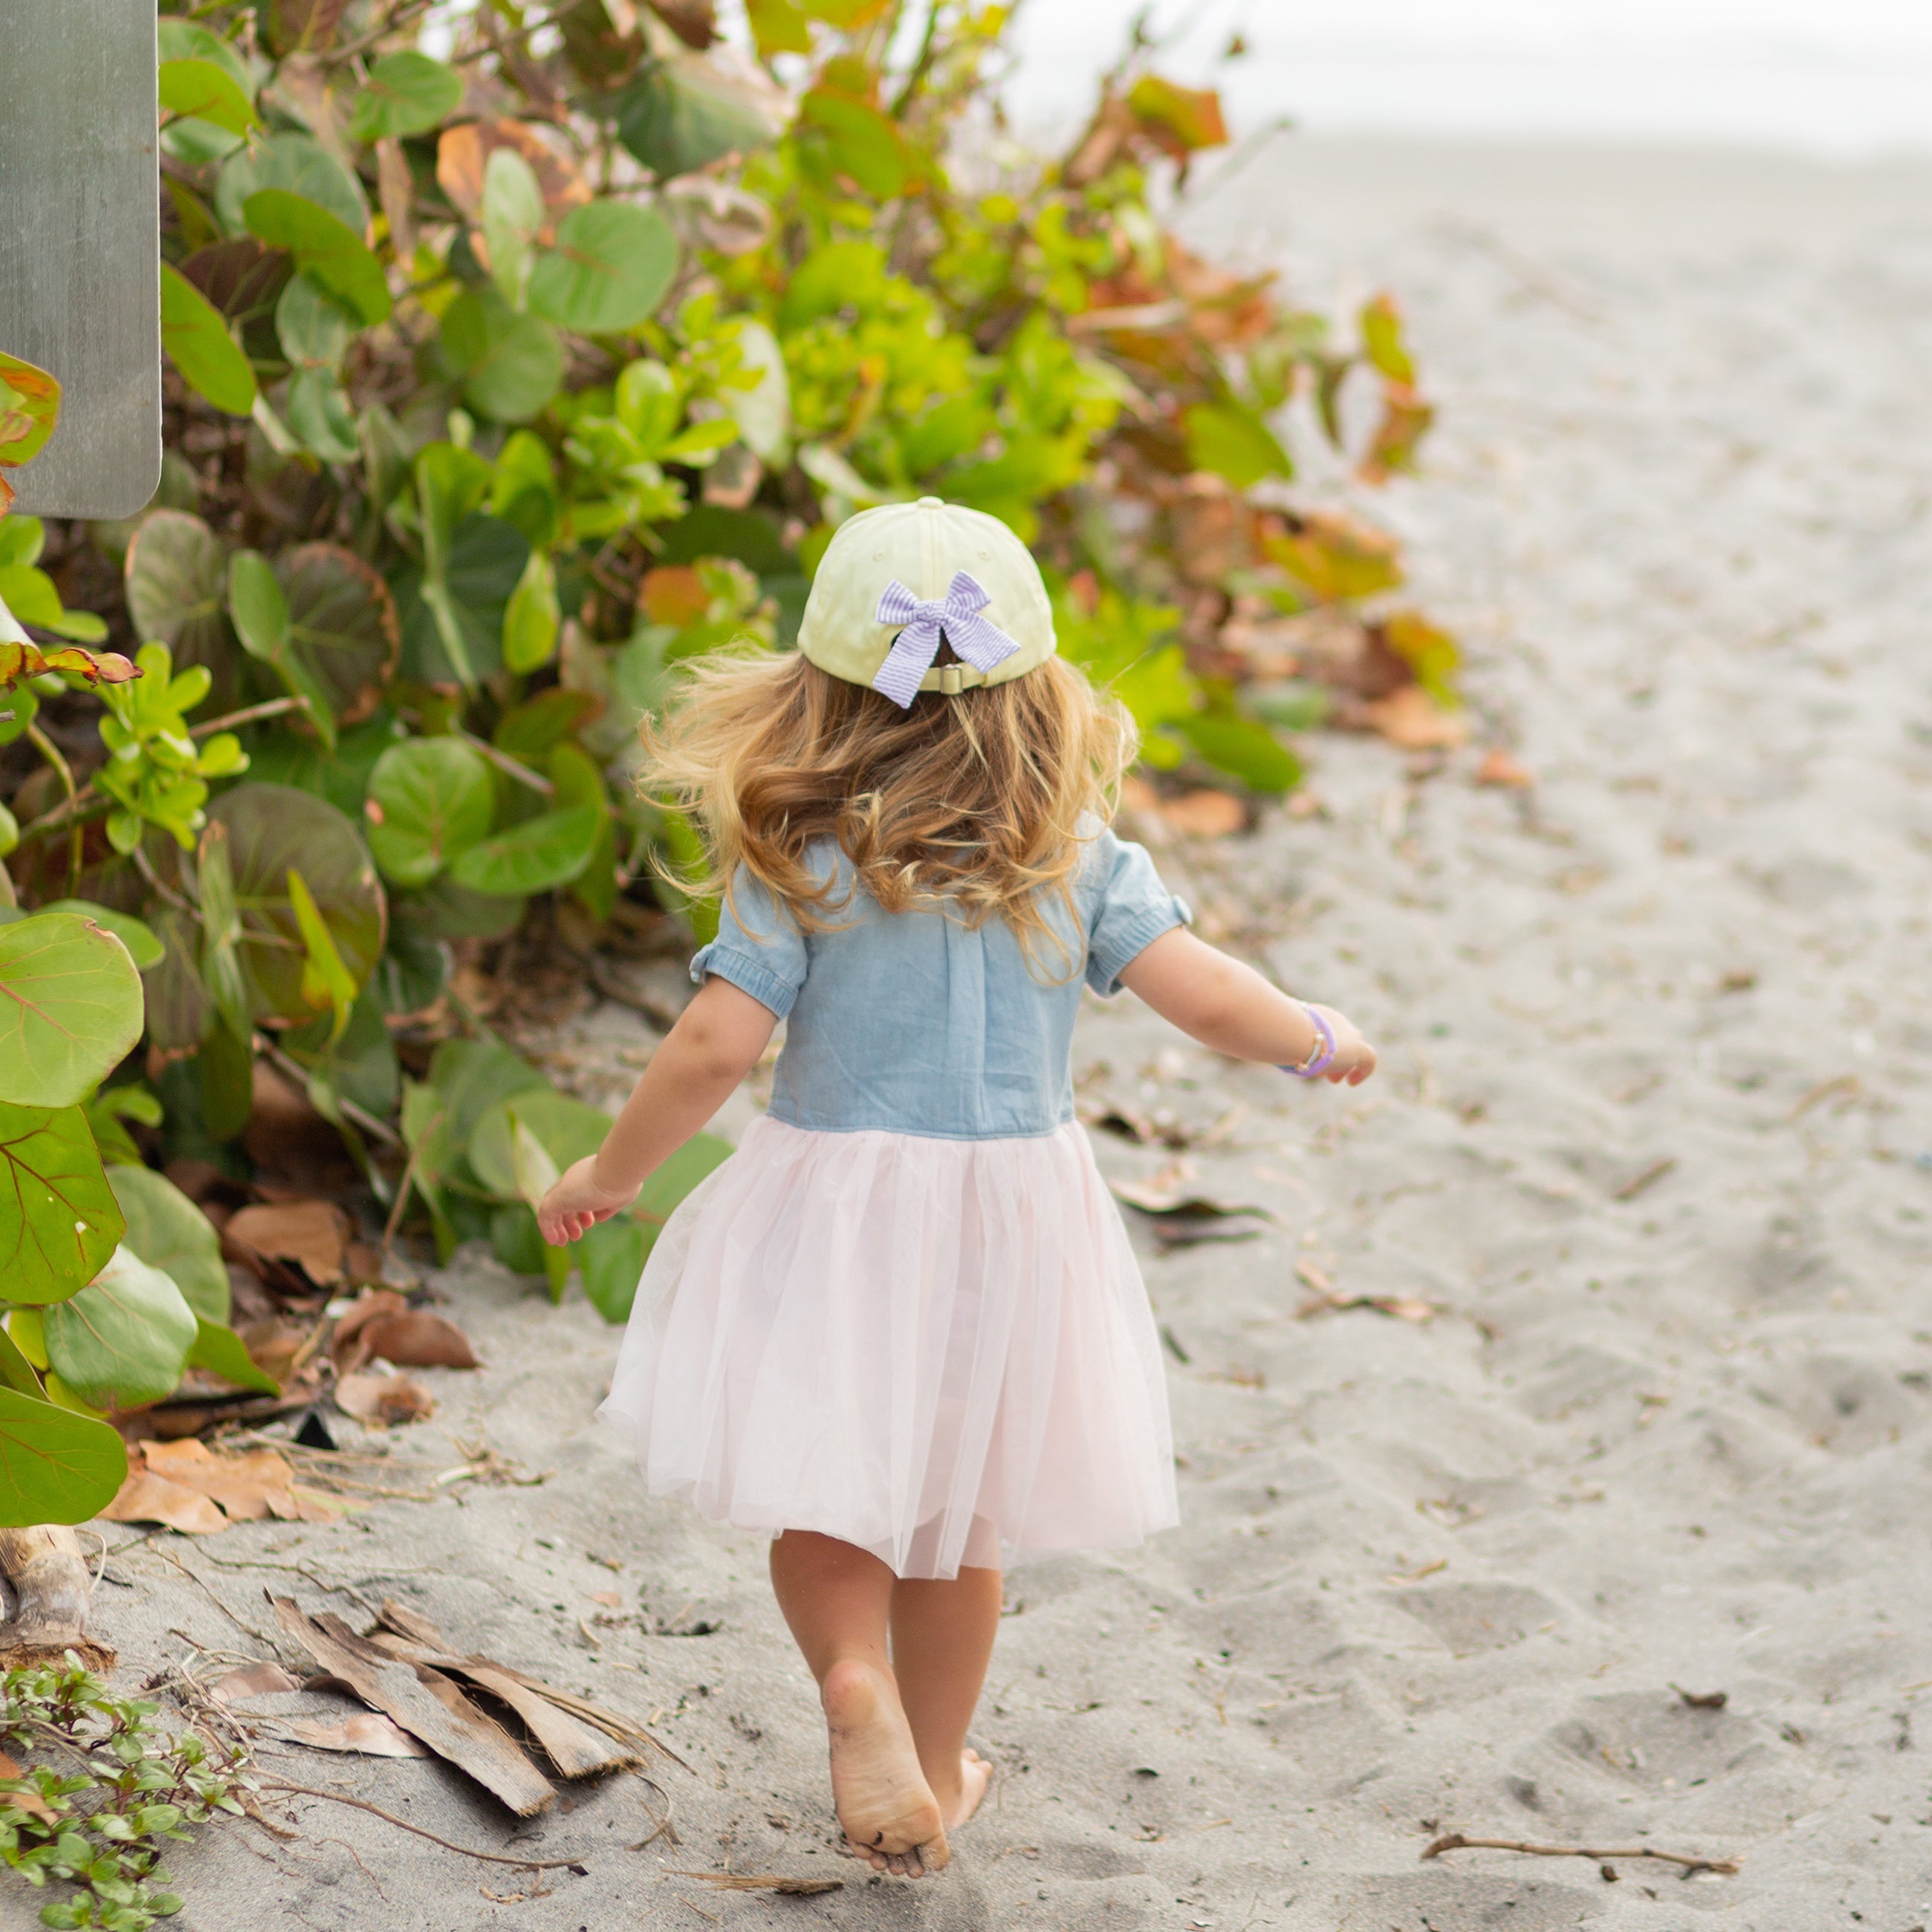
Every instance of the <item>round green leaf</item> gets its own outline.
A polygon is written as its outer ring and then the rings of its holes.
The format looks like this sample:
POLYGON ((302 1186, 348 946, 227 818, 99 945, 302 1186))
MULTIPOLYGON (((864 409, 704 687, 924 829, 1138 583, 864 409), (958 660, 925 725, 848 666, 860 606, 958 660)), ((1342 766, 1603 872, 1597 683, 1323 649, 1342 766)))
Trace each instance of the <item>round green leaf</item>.
POLYGON ((76 1106, 52 1112, 0 1102, 0 1295, 14 1301, 44 1304, 76 1292, 105 1264, 125 1232, 123 1216, 104 1172, 83 1111, 76 1106))
POLYGON ((1259 416, 1237 404, 1202 404, 1188 408, 1184 418, 1190 463, 1194 469, 1216 473, 1244 490, 1270 476, 1292 476, 1292 462, 1270 428, 1259 416))
POLYGON ((292 276, 278 301, 276 313, 277 333, 286 357, 296 367, 324 369, 332 374, 338 370, 357 324, 354 318, 307 275, 292 276))
POLYGON ((528 902, 524 896, 499 896, 472 891, 456 884, 446 871, 438 875, 427 890, 398 899, 396 908, 397 923, 414 942, 422 944, 465 938, 499 938, 514 930, 521 921, 528 902))
POLYGON ((117 937, 127 948, 138 972, 144 973, 160 962, 164 955, 162 944, 153 930, 140 918, 82 899, 68 898, 48 902, 38 909, 40 913, 68 913, 92 920, 117 937))
POLYGON ((451 866, 453 881, 475 891, 504 896, 530 894, 567 884, 584 870, 592 856, 605 813, 601 807, 586 805, 566 810, 548 812, 468 848, 451 866))
POLYGON ((249 231, 268 246, 287 250, 298 266, 367 326, 381 322, 390 314, 393 305, 380 262, 357 232, 314 202, 290 190, 265 188, 249 195, 242 208, 249 231))
POLYGON ((303 670, 344 728, 366 718, 377 707, 382 688, 394 668, 400 639, 396 604, 388 585, 373 566, 340 545, 319 543, 301 545, 276 557, 274 568, 290 614, 286 655, 303 670))
POLYGON ((516 1162, 514 1126, 520 1124, 560 1170, 598 1150, 611 1128, 612 1118, 596 1107, 553 1090, 538 1088, 497 1102, 482 1113, 467 1144, 470 1164, 483 1186, 492 1193, 511 1201, 521 1197, 516 1162))
POLYGON ((386 878, 406 888, 424 886, 452 859, 488 836, 495 808, 494 786, 488 764, 470 746, 456 737, 418 738, 393 746, 382 754, 370 778, 368 812, 370 846, 386 878))
POLYGON ((167 644, 178 670, 193 664, 226 667, 232 651, 225 608, 225 561, 222 544, 200 518, 176 509, 152 510, 142 520, 128 549, 124 574, 128 608, 139 641, 167 644))
POLYGON ((650 318, 670 286, 679 260, 676 239, 668 221, 654 208, 604 200, 574 208, 558 226, 555 249, 540 255, 531 274, 528 300, 532 312, 581 334, 616 333, 633 328, 650 318))
POLYGON ((800 120, 816 130, 826 142, 833 169, 852 179, 874 198, 884 201, 901 194, 919 177, 919 160, 892 119, 860 98, 832 88, 818 87, 806 92, 800 103, 800 120))
POLYGON ((533 315, 516 315, 494 290, 469 291, 453 302, 441 320, 442 356, 452 379, 461 384, 465 403, 490 419, 509 424, 528 421, 542 411, 562 386, 565 368, 562 346, 551 325, 533 315))
MULTIPOLYGON (((444 560, 443 590, 458 630, 470 680, 487 679, 500 670, 506 606, 524 577, 530 554, 529 542, 512 524, 485 513, 472 513, 457 524, 444 560)), ((402 662, 406 674, 426 682, 464 681, 465 671, 453 663, 436 622, 422 574, 412 568, 399 573, 396 582, 397 602, 403 613, 402 662)))
POLYGON ((322 799, 287 785, 247 782, 219 796, 208 808, 209 820, 225 828, 242 933, 236 951, 252 1016, 308 1020, 314 1011, 301 990, 305 954, 297 916, 288 896, 286 875, 291 867, 301 872, 343 962, 358 986, 366 980, 382 949, 386 917, 386 901, 368 852, 351 820, 322 799))
POLYGON ((1278 740, 1268 727, 1256 719, 1232 712, 1197 712, 1178 720, 1179 728, 1195 748, 1209 763, 1234 776, 1256 792, 1274 794, 1286 792, 1298 783, 1303 774, 1300 763, 1278 740))
POLYGON ((785 125, 789 106, 784 92, 757 70, 730 74, 695 55, 680 51, 654 63, 614 100, 618 133, 626 146, 662 178, 704 167, 731 154, 746 152, 775 138, 785 125))
POLYGON ((236 1386, 272 1396, 280 1394, 280 1384, 254 1362, 240 1336, 225 1324, 198 1317, 196 1338, 188 1358, 189 1365, 204 1369, 236 1386))
POLYGON ((248 358, 230 335, 224 317, 172 266, 164 263, 161 268, 160 313, 163 345, 170 359, 190 386, 218 409, 233 416, 246 416, 252 411, 256 394, 256 379, 248 358))
POLYGON ((230 234, 239 234, 253 227, 245 218, 245 203, 250 195, 265 189, 284 189, 304 198, 331 214, 359 238, 368 232, 370 214, 366 198, 356 177, 310 135, 284 132, 234 155, 224 166, 215 191, 215 211, 230 234))
POLYGON ((196 1316, 214 1322, 226 1322, 231 1306, 230 1284, 215 1229, 196 1205, 163 1175, 142 1166, 117 1165, 107 1168, 106 1174, 126 1222, 122 1244, 141 1261, 170 1276, 196 1316))
POLYGON ((178 118, 202 119, 234 134, 244 136, 260 123, 249 94, 225 68, 207 59, 190 58, 164 59, 158 68, 158 86, 159 106, 178 118))
POLYGON ((272 663, 279 657, 286 643, 289 620, 286 601, 268 560, 256 550, 244 550, 236 552, 228 561, 229 608, 236 630, 244 648, 255 658, 272 663))
POLYGON ((578 1258, 586 1298, 608 1323, 620 1325, 628 1321, 646 1260, 654 1241, 655 1229, 621 1214, 590 1228, 578 1242, 578 1258))
POLYGON ((124 1245, 118 1248, 92 1283, 43 1313, 44 1331, 50 1365, 69 1386, 90 1400, 134 1408, 170 1394, 178 1383, 197 1335, 196 1317, 169 1275, 136 1257, 124 1245))
POLYGON ((305 368, 296 370, 290 381, 283 407, 289 428, 304 447, 328 463, 352 463, 359 452, 356 418, 348 398, 332 372, 320 368, 305 368))
POLYGON ((502 652, 506 670, 524 676, 546 663, 556 648, 560 628, 560 614, 553 566, 542 551, 532 550, 523 576, 506 610, 502 652))
POLYGON ((62 1108, 76 1103, 130 1052, 140 1038, 142 1016, 141 980, 122 940, 83 918, 64 912, 40 914, 0 928, 0 1098, 25 1106, 62 1108))
POLYGON ((463 93, 462 77, 450 67, 412 49, 385 55, 370 64, 368 83, 356 96, 350 124, 350 136, 359 142, 370 143, 381 138, 422 133, 436 127, 460 105, 463 93))
POLYGON ((108 1506, 126 1478, 125 1445, 118 1432, 106 1423, 9 1388, 0 1390, 0 1526, 22 1527, 44 1523, 73 1524, 86 1522, 108 1506))

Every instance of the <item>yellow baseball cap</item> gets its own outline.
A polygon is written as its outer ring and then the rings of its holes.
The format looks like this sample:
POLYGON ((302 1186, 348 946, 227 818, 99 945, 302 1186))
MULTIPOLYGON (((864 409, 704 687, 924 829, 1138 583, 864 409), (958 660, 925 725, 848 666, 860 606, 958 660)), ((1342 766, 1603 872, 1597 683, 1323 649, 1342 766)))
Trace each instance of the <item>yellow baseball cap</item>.
POLYGON ((920 691, 956 692, 1015 679, 1044 662, 1057 647, 1052 610, 1038 566, 1030 551, 1004 523, 986 514, 927 496, 913 503, 880 506, 851 517, 835 532, 818 566, 801 624, 798 646, 805 658, 834 676, 880 690, 904 709, 920 691), (943 636, 962 662, 936 668, 932 664, 943 636))

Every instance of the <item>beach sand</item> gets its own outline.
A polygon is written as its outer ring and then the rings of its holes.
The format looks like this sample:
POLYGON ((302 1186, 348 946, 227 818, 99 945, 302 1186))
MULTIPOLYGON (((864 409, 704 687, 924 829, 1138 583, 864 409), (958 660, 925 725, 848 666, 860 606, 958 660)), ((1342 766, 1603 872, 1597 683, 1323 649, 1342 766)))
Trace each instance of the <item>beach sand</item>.
MULTIPOLYGON (((171 1550, 206 1586, 143 1550, 116 1557, 97 1619, 136 1678, 199 1644, 260 1654, 262 1584, 361 1620, 355 1598, 401 1597, 472 1645, 655 1721, 694 1771, 660 1770, 682 1842, 637 1846, 664 1800, 624 1778, 523 1826, 439 1765, 266 1751, 265 1774, 352 1791, 469 1845, 583 1862, 536 1885, 316 1800, 276 1800, 298 1840, 225 1825, 173 1860, 190 1927, 603 1930, 617 1925, 1414 1932, 1906 1929, 1932 1923, 1932 1651, 1924 1494, 1932 1446, 1932 1004, 1925 968, 1932 790, 1926 586, 1932 579, 1932 166, 1836 170, 1786 159, 1285 141, 1260 153, 1194 218, 1202 237, 1286 266, 1306 300, 1396 290, 1442 418, 1422 474, 1379 500, 1409 542, 1419 598, 1464 637, 1474 742, 1428 776, 1381 742, 1325 736, 1308 746, 1320 817, 1268 812, 1253 838, 1160 855, 1227 943, 1359 1018, 1383 1046, 1382 1072, 1361 1092, 1313 1091, 1197 1051, 1124 1000, 1085 1015, 1076 1048, 1086 1102, 1171 1113, 1195 1138, 1188 1189, 1270 1216, 1258 1238, 1163 1250, 1135 1218, 1170 1362, 1185 1525, 1140 1552, 1045 1560, 1017 1570, 975 1742, 998 1766, 994 1792, 938 1880, 892 1885, 836 1856, 814 1700, 768 1598, 760 1543, 642 1497, 628 1461, 592 1421, 616 1336, 468 1254, 438 1279, 490 1366, 433 1376, 442 1411, 397 1448, 434 1470, 482 1437, 542 1484, 452 1484, 430 1504, 387 1500, 346 1528, 256 1525, 171 1550), (1422 1862, 1432 1836, 1448 1832, 1740 1859, 1735 1876, 1469 1850, 1422 1862), (814 1898, 724 1892, 673 1874, 729 1869, 844 1880, 814 1898), (1429 1308, 1301 1314, 1311 1280, 1429 1308), (1499 745, 1535 775, 1530 790, 1477 787, 1479 753, 1499 745)), ((1148 1180, 1176 1155, 1099 1132, 1109 1174, 1148 1180)), ((611 1007, 575 1030, 594 1058, 636 1034, 611 1007)), ((8 1885, 0 1923, 26 1925, 39 1898, 8 1885)))

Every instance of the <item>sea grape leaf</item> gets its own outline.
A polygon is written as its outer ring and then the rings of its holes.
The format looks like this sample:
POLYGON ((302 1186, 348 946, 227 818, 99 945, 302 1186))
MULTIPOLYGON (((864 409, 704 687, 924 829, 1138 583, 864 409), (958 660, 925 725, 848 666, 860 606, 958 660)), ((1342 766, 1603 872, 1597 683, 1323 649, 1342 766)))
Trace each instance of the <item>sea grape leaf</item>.
POLYGON ((502 715, 490 736, 494 747, 526 764, 541 769, 553 751, 598 712, 600 702, 593 694, 557 685, 542 692, 502 715))
POLYGON ((187 1365, 206 1370, 236 1386, 272 1396, 280 1394, 281 1385, 252 1360, 242 1339, 231 1328, 202 1316, 197 1316, 196 1337, 187 1355, 187 1365))
POLYGON ((261 123, 248 92, 225 67, 199 57, 162 59, 158 70, 158 105, 174 116, 206 121, 233 134, 244 136, 261 123))
POLYGON ((1181 158, 1192 151, 1226 144, 1228 137, 1218 94, 1211 90, 1188 89, 1150 73, 1139 76, 1126 93, 1126 105, 1137 118, 1168 137, 1162 144, 1172 152, 1178 147, 1181 158))
POLYGON ((44 903, 38 909, 38 914, 66 913, 92 920, 120 940, 128 950, 138 972, 144 973, 160 962, 164 954, 161 943, 152 928, 140 918, 83 899, 65 898, 44 903))
POLYGON ((701 56, 677 51, 652 63, 612 100, 620 138, 635 156, 662 178, 705 167, 729 154, 746 153, 772 140, 784 130, 790 110, 784 92, 755 70, 730 72, 701 56))
POLYGON ((311 136, 286 131, 235 154, 224 165, 216 189, 216 212, 230 235, 238 235, 253 226, 245 218, 245 202, 255 192, 269 189, 285 190, 307 200, 334 217, 358 238, 368 233, 370 217, 368 200, 356 176, 311 136))
POLYGON ((126 1451, 122 1438, 110 1425, 10 1388, 0 1390, 0 1523, 9 1527, 86 1522, 109 1505, 127 1477, 126 1451))
POLYGON ((277 335, 286 358, 298 368, 312 368, 333 374, 338 368, 357 326, 356 319, 307 275, 296 274, 289 280, 277 302, 275 316, 277 335))
POLYGON ((505 669, 517 675, 526 675, 547 662, 556 649, 561 622, 554 566, 542 551, 532 549, 522 577, 506 608, 501 650, 505 669))
POLYGON ((143 1166, 116 1165, 106 1168, 106 1178, 126 1223, 121 1244, 141 1260, 168 1274, 196 1316, 218 1324, 228 1321, 230 1310, 230 1287, 216 1230, 196 1204, 162 1174, 143 1166))
POLYGON ((142 520, 128 549, 124 573, 129 613, 139 640, 166 644, 178 670, 194 664, 230 670, 230 641, 225 610, 225 557, 222 544, 202 519, 188 512, 164 508, 152 511, 142 520))
POLYGON ((367 84, 356 95, 348 130, 352 140, 367 144, 382 138, 424 133, 437 126, 459 106, 463 96, 463 78, 452 68, 416 50, 409 50, 383 55, 370 64, 367 84))
POLYGON ((452 538, 440 590, 446 618, 440 622, 431 599, 438 586, 432 577, 409 568, 398 574, 395 585, 396 601, 403 614, 401 662, 407 674, 428 682, 455 681, 470 686, 494 676, 502 668, 502 640, 508 603, 523 577, 530 552, 528 541, 514 526, 500 518, 478 512, 462 518, 452 538), (449 633, 453 632, 460 662, 450 649, 449 633))
POLYGON ((697 1133, 664 1161, 646 1181, 634 1204, 626 1211, 636 1220, 661 1226, 686 1196, 735 1151, 730 1143, 709 1132, 697 1133))
POLYGON ((394 670, 400 646, 400 627, 393 595, 378 571, 352 552, 338 544, 313 542, 279 554, 274 564, 289 610, 286 658, 320 697, 340 727, 352 726, 368 717, 380 701, 382 691, 394 670))
POLYGON ((460 386, 466 404, 491 420, 510 424, 526 422, 538 415, 557 393, 563 382, 565 364, 562 346, 551 324, 534 315, 518 315, 495 289, 467 291, 452 304, 442 318, 440 337, 442 358, 450 378, 460 386))
POLYGON ((513 1162, 517 1192, 534 1213, 544 1197, 556 1183, 560 1171, 555 1162, 530 1128, 512 1111, 511 1115, 513 1162))
POLYGON ((480 1113, 466 1144, 470 1162, 479 1181, 490 1192, 504 1199, 517 1199, 520 1193, 515 1150, 517 1126, 532 1136, 558 1171, 598 1150, 611 1126, 611 1118, 598 1108, 545 1086, 502 1100, 480 1113))
POLYGON ((397 924, 418 942, 432 943, 463 939, 502 938, 520 923, 527 904, 527 896, 506 896, 476 892, 456 884, 445 870, 422 891, 404 895, 396 902, 397 924))
POLYGON ((267 245, 288 251, 302 272, 307 274, 366 325, 372 326, 388 319, 393 305, 380 261, 356 232, 314 201, 287 189, 260 188, 248 196, 242 208, 248 230, 267 245))
POLYGON ((920 185, 920 160, 894 122, 863 100, 834 88, 821 86, 808 89, 800 103, 800 119, 824 138, 833 169, 857 182, 866 192, 880 201, 895 198, 920 185))
POLYGON ((84 1112, 78 1106, 52 1110, 0 1102, 0 1296, 16 1303, 52 1303, 78 1291, 106 1262, 124 1234, 125 1221, 100 1163, 84 1112))
POLYGON ((313 1010, 326 1008, 333 1019, 327 1042, 332 1048, 346 1025, 361 984, 347 968, 301 872, 292 866, 285 874, 287 891, 302 938, 304 956, 301 986, 302 996, 313 1010))
POLYGON ((89 1400, 133 1407, 161 1400, 177 1386, 197 1335, 197 1318, 167 1274, 142 1261, 124 1245, 118 1248, 92 1282, 42 1314, 46 1344, 51 1367, 69 1386, 89 1400))
MULTIPOLYGON (((396 956, 394 934, 369 985, 356 1001, 344 1030, 332 1042, 332 1019, 325 1018, 284 1032, 281 1043, 290 1056, 315 1074, 338 1098, 353 1102, 379 1118, 387 1118, 396 1105, 399 1088, 399 1066, 386 1022, 379 983, 396 956)), ((440 984, 408 1010, 417 1010, 434 1000, 440 984)))
POLYGON ((286 884, 290 868, 298 868, 344 967, 357 987, 365 982, 382 949, 387 906, 372 860, 352 821, 322 799, 290 786, 249 782, 220 795, 208 807, 211 826, 224 828, 242 932, 236 948, 251 1017, 307 1020, 313 1011, 302 983, 309 968, 301 926, 286 884))
POLYGON ((194 1049, 206 1036, 213 1018, 213 1006, 201 977, 198 962, 198 932, 191 914, 155 900, 146 908, 148 922, 164 948, 164 958, 143 974, 148 1038, 162 1053, 177 1054, 194 1049))
POLYGON ((160 318, 163 347, 184 380, 214 406, 228 414, 246 417, 253 410, 256 394, 256 380, 248 357, 230 333, 225 318, 185 277, 169 263, 161 266, 160 318))
POLYGON ((558 225, 555 248, 538 255, 530 276, 527 300, 532 313, 582 334, 620 333, 635 328, 652 315, 675 278, 678 256, 676 238, 669 224, 656 208, 606 200, 574 209, 558 225))
POLYGON ((42 914, 0 928, 0 1097, 21 1106, 60 1108, 75 1105, 132 1049, 140 1038, 142 1016, 142 982, 126 945, 105 929, 70 912, 42 914))
POLYGON ((485 164, 480 213, 482 242, 494 281, 505 301, 519 314, 523 313, 537 236, 545 226, 547 213, 542 191, 530 163, 516 147, 505 145, 492 148, 485 164))
POLYGON ((382 754, 370 776, 368 808, 369 844, 385 877, 404 888, 423 886, 454 857, 488 836, 494 812, 495 793, 489 767, 476 749, 455 736, 414 739, 393 746, 382 754))
POLYGON ((1177 722, 1181 731, 1202 758, 1258 792, 1274 794, 1288 791, 1300 781, 1303 767, 1264 723, 1231 711, 1208 710, 1192 712, 1177 722))
POLYGON ((621 1214, 592 1227, 578 1240, 578 1259, 587 1298, 607 1322, 620 1325, 628 1319, 644 1264, 654 1244, 656 1229, 621 1214))
POLYGON ((589 861, 572 884, 573 896, 598 920, 608 919, 614 910, 617 890, 616 834, 602 774, 596 762, 578 745, 566 742, 556 745, 550 754, 547 768, 554 787, 554 805, 563 810, 586 806, 598 814, 598 832, 589 861))
POLYGON ((546 812, 468 848, 453 863, 450 874, 455 883, 475 891, 503 896, 526 895, 568 884, 585 869, 592 856, 605 814, 599 806, 583 806, 572 808, 546 812))
POLYGON ((1184 418, 1189 460, 1193 469, 1220 475, 1238 488, 1246 489, 1268 476, 1289 477, 1293 474, 1293 464, 1273 432, 1258 416, 1234 403, 1195 404, 1186 411, 1184 418))
POLYGON ((403 918, 404 906, 398 905, 384 954, 370 983, 368 996, 376 1000, 384 1015, 402 1017, 418 1013, 434 1004, 446 988, 454 963, 448 945, 411 928, 403 918))

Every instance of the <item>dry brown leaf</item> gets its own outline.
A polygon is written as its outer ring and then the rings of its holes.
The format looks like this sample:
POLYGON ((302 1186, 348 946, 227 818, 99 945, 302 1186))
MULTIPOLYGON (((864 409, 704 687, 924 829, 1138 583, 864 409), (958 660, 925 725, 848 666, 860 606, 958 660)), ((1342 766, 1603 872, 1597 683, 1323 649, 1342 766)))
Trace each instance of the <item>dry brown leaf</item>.
POLYGON ((104 1520, 121 1522, 158 1522, 170 1529, 192 1534, 213 1534, 226 1528, 229 1520, 210 1498, 198 1491, 153 1474, 131 1460, 129 1474, 112 1502, 100 1514, 104 1520))
POLYGON ((1362 706, 1362 714, 1370 725, 1391 744, 1406 750, 1448 749, 1459 747, 1467 741, 1469 728, 1466 718, 1441 710, 1418 685, 1408 684, 1362 706))
POLYGON ((1532 788, 1536 782, 1533 774, 1506 751, 1498 747, 1487 750, 1476 773, 1475 782, 1480 786, 1523 789, 1532 788))
MULTIPOLYGON (((0 1792, 0 1807, 10 1807, 50 1824, 55 1822, 56 1814, 44 1798, 31 1789, 22 1791, 0 1792)), ((26 1775, 24 1768, 4 1752, 0 1752, 0 1780, 22 1780, 26 1775)))
POLYGON ((554 151, 531 127, 514 120, 494 119, 464 123, 444 130, 438 143, 436 170, 438 184, 467 219, 475 221, 481 211, 484 175, 490 154, 499 148, 513 148, 528 162, 536 178, 549 218, 538 236, 546 245, 554 244, 556 222, 573 208, 590 202, 592 190, 577 168, 554 151))
POLYGON ((1178 833, 1191 837, 1226 836, 1244 830, 1246 822, 1246 811, 1241 801, 1226 792, 1204 788, 1189 792, 1180 797, 1165 801, 1161 808, 1167 824, 1178 833))
POLYGON ((358 1712, 334 1720, 281 1719, 272 1728, 273 1734, 315 1748, 393 1758, 428 1758, 434 1754, 386 1714, 372 1712, 358 1712))
POLYGON ((617 1608, 621 1606, 623 1599, 622 1593, 614 1591, 601 1591, 591 1593, 590 1600, 608 1608, 617 1608))
POLYGON ((319 1286, 333 1286, 343 1282, 343 1262, 352 1228, 346 1214, 333 1203, 325 1200, 306 1200, 281 1203, 257 1203, 238 1210, 228 1222, 224 1236, 233 1246, 261 1257, 294 1262, 319 1286))
POLYGON ((286 1514, 274 1506, 279 1501, 292 1515, 294 1507, 289 1492, 293 1473, 286 1462, 272 1449, 217 1455, 200 1442, 192 1438, 170 1442, 144 1444, 142 1452, 148 1468, 157 1476, 196 1491, 220 1504, 231 1521, 255 1520, 286 1514))
POLYGON ((219 1702, 230 1703, 258 1696, 298 1690, 302 1688, 301 1682, 277 1663, 266 1660, 228 1672, 211 1686, 211 1695, 219 1702))
POLYGON ((336 1384, 334 1399, 344 1412, 368 1424, 386 1427, 402 1425, 426 1419, 434 1412, 435 1403, 428 1390, 412 1378, 401 1373, 386 1376, 358 1371, 341 1376, 336 1384))
POLYGON ((362 1359, 380 1358, 399 1367, 441 1367, 472 1370, 481 1366, 468 1338, 454 1324, 429 1309, 408 1310, 399 1315, 382 1315, 364 1324, 356 1338, 364 1352, 362 1359))

